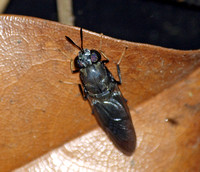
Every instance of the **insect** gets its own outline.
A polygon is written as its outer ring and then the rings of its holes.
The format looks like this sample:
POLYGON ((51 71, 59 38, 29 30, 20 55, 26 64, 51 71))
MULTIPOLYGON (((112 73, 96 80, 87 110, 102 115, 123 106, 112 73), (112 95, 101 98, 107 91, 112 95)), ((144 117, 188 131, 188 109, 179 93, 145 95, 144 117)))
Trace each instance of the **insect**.
POLYGON ((165 122, 167 122, 175 126, 177 126, 178 125, 178 121, 176 119, 170 118, 165 118, 165 122))
POLYGON ((136 136, 130 114, 129 109, 127 105, 126 100, 122 95, 118 87, 122 83, 119 63, 121 62, 121 58, 117 65, 117 69, 119 81, 115 80, 113 76, 110 72, 105 65, 109 60, 103 52, 99 52, 95 50, 83 49, 83 33, 81 28, 80 30, 81 46, 79 46, 75 43, 67 36, 66 37, 67 41, 80 50, 78 54, 74 60, 75 61, 71 60, 71 69, 72 73, 80 72, 80 79, 83 85, 79 84, 79 88, 81 93, 84 100, 88 100, 92 108, 92 112, 95 116, 97 121, 113 142, 117 148, 121 150, 125 155, 130 155, 134 152, 136 145, 136 136), (107 60, 101 60, 101 53, 105 58, 107 60))

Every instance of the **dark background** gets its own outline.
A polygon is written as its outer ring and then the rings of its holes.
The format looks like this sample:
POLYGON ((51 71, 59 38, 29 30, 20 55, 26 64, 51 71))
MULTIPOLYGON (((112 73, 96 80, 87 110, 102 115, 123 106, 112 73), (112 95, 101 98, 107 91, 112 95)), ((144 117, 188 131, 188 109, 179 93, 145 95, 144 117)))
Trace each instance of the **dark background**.
MULTIPOLYGON (((89 30, 120 39, 136 42, 152 44, 170 48, 181 49, 200 49, 200 4, 199 0, 192 1, 188 0, 184 2, 180 3, 174 0, 169 1, 159 0, 119 0, 73 0, 73 8, 75 19, 75 26, 82 27, 89 30)), ((57 9, 55 0, 12 0, 5 12, 9 14, 17 14, 37 17, 57 21, 57 9)))

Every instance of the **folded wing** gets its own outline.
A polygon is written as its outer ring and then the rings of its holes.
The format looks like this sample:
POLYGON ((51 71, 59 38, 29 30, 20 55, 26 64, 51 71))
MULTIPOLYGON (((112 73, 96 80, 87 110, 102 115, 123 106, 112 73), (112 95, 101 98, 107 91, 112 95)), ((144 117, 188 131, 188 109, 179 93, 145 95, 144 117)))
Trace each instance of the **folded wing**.
POLYGON ((130 113, 127 105, 125 100, 122 96, 120 92, 114 92, 113 94, 109 96, 109 98, 104 99, 100 99, 93 101, 93 112, 98 122, 103 129, 109 136, 110 138, 119 149, 123 152, 128 155, 131 155, 135 149, 136 143, 136 137, 135 132, 130 115, 130 113))

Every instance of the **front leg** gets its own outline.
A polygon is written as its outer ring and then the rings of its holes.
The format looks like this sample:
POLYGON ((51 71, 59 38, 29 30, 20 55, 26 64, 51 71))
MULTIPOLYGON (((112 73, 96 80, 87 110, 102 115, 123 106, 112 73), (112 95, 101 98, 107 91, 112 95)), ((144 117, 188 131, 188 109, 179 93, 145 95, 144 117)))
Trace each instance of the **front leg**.
POLYGON ((87 100, 87 91, 86 93, 85 89, 84 87, 84 92, 80 83, 79 85, 78 83, 79 89, 84 100, 87 100))
POLYGON ((70 63, 70 69, 72 73, 78 73, 80 70, 79 69, 73 70, 73 65, 74 67, 73 60, 71 58, 70 63))
POLYGON ((125 47, 125 48, 122 54, 120 59, 119 60, 117 64, 117 70, 119 81, 116 81, 118 85, 121 85, 122 83, 121 75, 120 66, 119 66, 123 57, 124 57, 126 51, 128 47, 125 47))
POLYGON ((109 62, 109 58, 100 50, 100 52, 104 57, 106 60, 102 60, 102 64, 103 62, 104 64, 109 62))

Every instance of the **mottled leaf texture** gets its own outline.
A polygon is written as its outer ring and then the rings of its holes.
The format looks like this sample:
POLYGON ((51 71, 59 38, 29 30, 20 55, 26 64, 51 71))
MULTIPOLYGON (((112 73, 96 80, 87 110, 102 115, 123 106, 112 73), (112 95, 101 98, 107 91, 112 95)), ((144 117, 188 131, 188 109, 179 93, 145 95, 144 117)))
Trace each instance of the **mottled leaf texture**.
MULTIPOLYGON (((80 81, 78 74, 71 74, 70 67, 70 60, 76 56, 79 50, 66 41, 65 36, 69 37, 80 46, 80 28, 64 25, 54 22, 36 18, 22 16, 2 15, 0 19, 0 135, 0 170, 5 172, 19 168, 18 171, 79 171, 83 170, 90 171, 186 171, 200 171, 199 161, 200 157, 200 81, 200 50, 181 51, 143 44, 133 43, 104 36, 102 38, 102 50, 110 60, 107 66, 117 79, 116 65, 125 47, 129 47, 121 63, 122 84, 120 88, 128 103, 137 137, 137 147, 135 153, 129 157, 122 154, 112 143, 100 128, 91 113, 91 109, 87 101, 83 101, 77 85, 80 81), (172 121, 176 121, 176 125, 172 121)), ((83 47, 91 49, 99 49, 101 35, 83 29, 83 47)))

